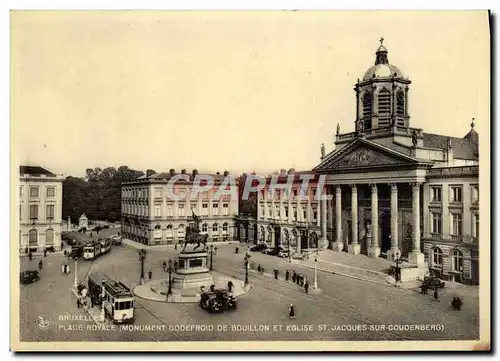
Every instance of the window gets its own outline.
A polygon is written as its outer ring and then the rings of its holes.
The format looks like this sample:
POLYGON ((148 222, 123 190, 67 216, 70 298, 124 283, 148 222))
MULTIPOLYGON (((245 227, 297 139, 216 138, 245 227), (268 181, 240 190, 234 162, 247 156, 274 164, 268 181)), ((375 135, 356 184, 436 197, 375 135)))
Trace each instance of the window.
POLYGON ((203 224, 202 225, 201 231, 203 232, 207 232, 208 230, 208 225, 205 223, 203 224))
POLYGON ((405 112, 404 104, 405 102, 405 96, 403 91, 398 91, 397 96, 397 104, 396 111, 397 115, 399 115, 404 116, 405 112))
POLYGON ((179 215, 180 217, 184 217, 185 213, 184 208, 185 205, 184 204, 180 204, 178 205, 179 215))
POLYGON ((178 227, 178 239, 183 239, 185 235, 185 229, 183 224, 180 224, 178 227))
POLYGON ((212 229, 212 231, 215 232, 213 233, 218 232, 218 224, 216 223, 214 223, 212 229))
POLYGON ((380 92, 378 98, 378 105, 379 125, 380 127, 384 126, 388 126, 390 122, 391 108, 391 94, 389 90, 384 88, 380 92))
POLYGON ((473 237, 478 238, 479 236, 479 215, 478 213, 474 213, 473 216, 473 237))
POLYGON ((431 213, 432 215, 432 224, 431 233, 437 234, 441 234, 442 232, 442 220, 441 213, 431 213))
POLYGON ((315 206, 313 209, 313 221, 316 221, 317 219, 317 209, 315 206))
POLYGON ((276 206, 275 209, 275 218, 280 218, 280 210, 279 206, 276 206))
POLYGON ((228 232, 228 223, 224 223, 223 226, 223 232, 228 232))
POLYGON ((223 215, 228 215, 229 213, 229 205, 228 203, 224 203, 223 206, 223 215))
POLYGON ((167 217, 173 217, 173 206, 171 205, 167 205, 167 217))
POLYGON ((217 216, 218 214, 219 216, 219 212, 218 203, 215 203, 212 205, 213 209, 213 215, 217 216))
POLYGON ((38 242, 38 234, 36 229, 31 229, 28 234, 29 244, 29 246, 37 246, 38 242))
POLYGON ((162 193, 160 189, 155 189, 154 193, 154 197, 157 198, 162 198, 162 193))
POLYGON ((37 187, 30 187, 30 197, 36 198, 39 197, 39 188, 37 187))
POLYGON ((472 203, 478 203, 479 201, 479 187, 478 185, 474 185, 471 187, 472 199, 472 203))
POLYGON ((363 95, 362 104, 363 102, 363 110, 362 115, 363 113, 363 118, 370 117, 371 117, 372 111, 372 94, 368 92, 363 95))
POLYGON ((161 217, 161 207, 158 205, 156 205, 155 208, 155 217, 159 217, 157 218, 161 217))
POLYGON ((463 270, 463 253, 458 250, 453 250, 451 254, 452 260, 452 267, 453 271, 460 272, 464 271, 463 270))
POLYGON ((462 202, 462 187, 460 186, 453 186, 455 187, 451 187, 451 202, 462 202))
POLYGON ((22 205, 20 205, 19 212, 19 219, 22 220, 22 217, 23 209, 22 205))
POLYGON ((291 220, 296 221, 297 219, 297 209, 295 208, 293 208, 293 219, 291 220))
POLYGON ((54 213, 55 209, 55 206, 53 205, 47 205, 46 208, 46 219, 50 221, 54 219, 55 217, 54 213))
POLYGON ((462 214, 457 213, 453 213, 455 214, 452 214, 452 235, 455 236, 461 236, 462 234, 462 214))
POLYGON ((441 202, 441 192, 442 190, 440 186, 435 186, 437 187, 431 187, 431 201, 434 202, 441 202))
POLYGON ((303 214, 303 219, 304 221, 308 221, 307 212, 307 206, 303 206, 302 210, 303 214))
POLYGON ((208 214, 208 205, 209 204, 205 203, 203 204, 202 205, 202 215, 207 216, 208 214))
POLYGON ((24 191, 23 193, 24 187, 22 186, 20 186, 20 197, 23 197, 23 195, 24 191))
POLYGON ((293 196, 297 196, 298 192, 296 188, 295 187, 292 191, 293 196))
POLYGON ((37 220, 38 218, 38 205, 30 205, 30 220, 37 220))
POLYGON ((443 253, 441 249, 436 247, 432 249, 432 266, 435 267, 439 267, 442 265, 443 257, 443 253))
POLYGON ((284 207, 285 213, 285 218, 288 218, 289 214, 289 211, 287 206, 284 207))

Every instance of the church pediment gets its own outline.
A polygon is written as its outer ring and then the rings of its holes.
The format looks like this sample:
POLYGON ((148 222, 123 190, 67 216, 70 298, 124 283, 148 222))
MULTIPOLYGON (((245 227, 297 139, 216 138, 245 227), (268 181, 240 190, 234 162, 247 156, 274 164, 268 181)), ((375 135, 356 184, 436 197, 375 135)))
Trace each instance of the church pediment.
POLYGON ((347 146, 323 161, 315 170, 320 171, 328 170, 359 169, 378 168, 411 165, 419 163, 410 157, 406 156, 382 146, 368 143, 368 141, 353 141, 355 142, 347 146))

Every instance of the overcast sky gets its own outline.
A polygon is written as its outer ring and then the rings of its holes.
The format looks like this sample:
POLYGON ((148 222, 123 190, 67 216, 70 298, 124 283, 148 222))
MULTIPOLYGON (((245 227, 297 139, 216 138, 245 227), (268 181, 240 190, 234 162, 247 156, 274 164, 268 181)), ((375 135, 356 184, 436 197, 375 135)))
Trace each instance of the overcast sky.
POLYGON ((488 12, 310 12, 306 11, 242 12, 76 12, 13 12, 11 19, 11 108, 13 160, 22 164, 41 165, 60 174, 82 176, 86 168, 126 165, 144 171, 148 168, 163 171, 197 168, 201 171, 266 172, 282 168, 311 169, 319 163, 321 143, 325 143, 327 152, 332 151, 337 122, 342 133, 354 131, 355 109, 354 84, 374 62, 379 38, 384 37, 390 63, 397 66, 411 81, 409 99, 410 125, 428 132, 462 137, 469 131, 472 116, 476 118, 476 128, 482 136, 489 132, 490 82, 488 12))

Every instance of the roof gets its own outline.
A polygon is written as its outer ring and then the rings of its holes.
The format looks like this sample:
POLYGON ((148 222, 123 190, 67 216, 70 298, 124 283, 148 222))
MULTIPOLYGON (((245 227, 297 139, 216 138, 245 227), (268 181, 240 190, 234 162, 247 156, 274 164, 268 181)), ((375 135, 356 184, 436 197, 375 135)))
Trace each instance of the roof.
POLYGON ((363 77, 363 81, 367 81, 373 78, 387 77, 391 77, 393 76, 397 77, 402 78, 404 77, 403 73, 396 66, 389 64, 378 64, 369 68, 365 73, 363 77))
POLYGON ((44 175, 55 176, 55 174, 51 172, 46 169, 39 166, 20 166, 20 174, 40 175, 44 175))
POLYGON ((457 159, 478 160, 479 156, 478 151, 478 143, 474 143, 465 138, 451 137, 435 134, 427 133, 423 133, 423 142, 424 147, 442 149, 446 149, 448 144, 448 139, 452 140, 451 141, 451 146, 453 150, 453 157, 457 159))

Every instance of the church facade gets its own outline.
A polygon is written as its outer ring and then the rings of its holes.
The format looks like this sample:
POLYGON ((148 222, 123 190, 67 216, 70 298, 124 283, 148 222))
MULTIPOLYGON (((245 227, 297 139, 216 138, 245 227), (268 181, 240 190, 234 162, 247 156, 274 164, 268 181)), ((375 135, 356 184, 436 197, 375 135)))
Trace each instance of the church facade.
POLYGON ((466 283, 478 283, 479 207, 478 133, 474 129, 474 120, 469 132, 462 138, 427 133, 422 129, 411 126, 410 118, 409 93, 411 82, 397 67, 389 63, 387 48, 381 43, 376 53, 375 64, 367 70, 362 79, 357 81, 354 88, 357 101, 354 132, 341 133, 338 124, 334 150, 328 154, 322 149, 321 163, 313 169, 314 173, 326 176, 326 190, 332 200, 322 200, 321 209, 326 209, 321 220, 321 245, 328 246, 335 251, 345 251, 355 254, 363 253, 370 257, 385 255, 389 259, 395 254, 399 254, 411 264, 420 267, 426 267, 444 278, 466 283))

